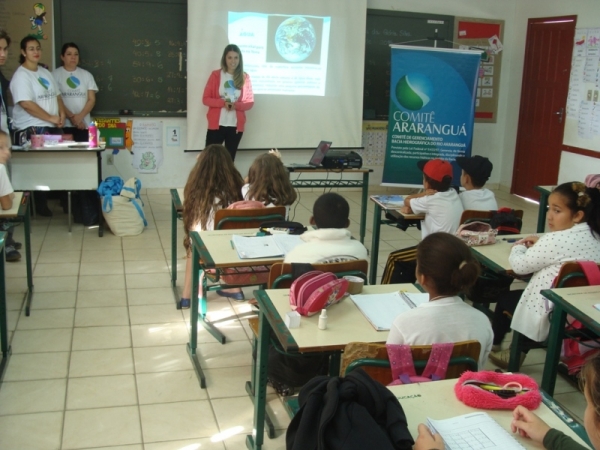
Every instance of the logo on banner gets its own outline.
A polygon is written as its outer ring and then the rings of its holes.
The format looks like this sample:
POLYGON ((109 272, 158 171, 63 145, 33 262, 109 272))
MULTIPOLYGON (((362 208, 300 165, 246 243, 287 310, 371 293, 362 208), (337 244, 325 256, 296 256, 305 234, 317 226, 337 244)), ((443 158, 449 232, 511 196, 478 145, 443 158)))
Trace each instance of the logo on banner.
POLYGON ((410 73, 400 78, 396 86, 396 97, 399 103, 405 108, 413 111, 420 110, 428 104, 433 95, 433 86, 429 78, 419 73, 410 73))

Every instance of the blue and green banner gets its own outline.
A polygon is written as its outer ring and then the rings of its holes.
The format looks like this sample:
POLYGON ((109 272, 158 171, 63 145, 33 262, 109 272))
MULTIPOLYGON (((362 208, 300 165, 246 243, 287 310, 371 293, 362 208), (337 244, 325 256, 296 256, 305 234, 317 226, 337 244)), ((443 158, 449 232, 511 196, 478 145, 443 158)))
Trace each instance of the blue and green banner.
POLYGON ((481 52, 477 51, 414 47, 391 45, 391 62, 390 105, 387 143, 382 185, 422 186, 423 176, 417 165, 418 160, 440 158, 453 162, 454 172, 453 184, 459 184, 460 169, 455 162, 456 157, 471 155, 477 81, 481 52))

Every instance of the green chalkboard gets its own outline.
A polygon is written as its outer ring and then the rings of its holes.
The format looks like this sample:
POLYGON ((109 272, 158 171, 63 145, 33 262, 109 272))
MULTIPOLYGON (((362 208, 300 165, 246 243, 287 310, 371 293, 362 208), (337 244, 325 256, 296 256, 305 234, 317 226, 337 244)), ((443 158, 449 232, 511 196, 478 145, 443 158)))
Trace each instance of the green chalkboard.
POLYGON ((391 55, 390 44, 401 44, 428 47, 433 47, 435 42, 433 38, 437 36, 437 47, 452 48, 452 39, 454 27, 454 17, 450 16, 368 9, 366 25, 364 89, 363 114, 364 119, 387 119, 389 108, 390 82, 390 67, 391 55))
POLYGON ((56 47, 57 65, 61 65, 60 50, 64 42, 74 42, 80 47, 80 66, 93 74, 99 89, 93 115, 115 115, 125 110, 133 111, 133 115, 184 115, 186 109, 187 81, 186 76, 187 0, 55 0, 56 47))

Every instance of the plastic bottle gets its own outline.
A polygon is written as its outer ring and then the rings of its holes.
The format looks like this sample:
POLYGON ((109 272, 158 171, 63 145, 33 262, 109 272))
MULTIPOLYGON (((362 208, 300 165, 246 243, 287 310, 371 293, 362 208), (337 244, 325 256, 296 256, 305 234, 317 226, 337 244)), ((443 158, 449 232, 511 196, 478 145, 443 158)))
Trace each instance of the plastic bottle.
POLYGON ((88 143, 89 147, 98 147, 98 129, 95 122, 91 122, 89 125, 88 129, 89 137, 89 141, 88 143))
POLYGON ((318 323, 318 327, 320 330, 324 330, 327 329, 327 322, 328 318, 327 314, 326 309, 322 309, 319 318, 318 323))

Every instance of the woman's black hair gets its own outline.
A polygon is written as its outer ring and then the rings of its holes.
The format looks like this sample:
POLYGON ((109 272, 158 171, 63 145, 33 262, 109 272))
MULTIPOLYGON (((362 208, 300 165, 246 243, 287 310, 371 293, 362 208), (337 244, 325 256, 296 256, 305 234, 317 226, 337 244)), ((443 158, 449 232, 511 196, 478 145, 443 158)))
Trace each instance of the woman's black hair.
POLYGON ((567 182, 556 187, 552 192, 559 194, 564 198, 566 206, 575 214, 581 210, 584 214, 584 219, 594 233, 596 238, 600 240, 600 190, 596 188, 591 188, 580 182, 567 182))
MULTIPOLYGON (((40 42, 36 37, 28 35, 28 36, 24 37, 20 42, 20 48, 22 51, 26 51, 27 45, 28 43, 32 41, 36 41, 41 46, 40 42)), ((22 64, 25 62, 25 57, 21 52, 19 59, 19 63, 22 64)))
POLYGON ((63 45, 61 49, 61 56, 65 56, 64 55, 68 48, 73 48, 77 49, 78 52, 80 52, 79 48, 76 43, 71 42, 70 42, 63 44, 63 45))
POLYGON ((453 296, 466 291, 476 282, 480 272, 480 265, 474 258, 470 249, 462 240, 451 234, 444 232, 431 233, 417 246, 417 272, 428 277, 434 285, 438 295, 453 296))

